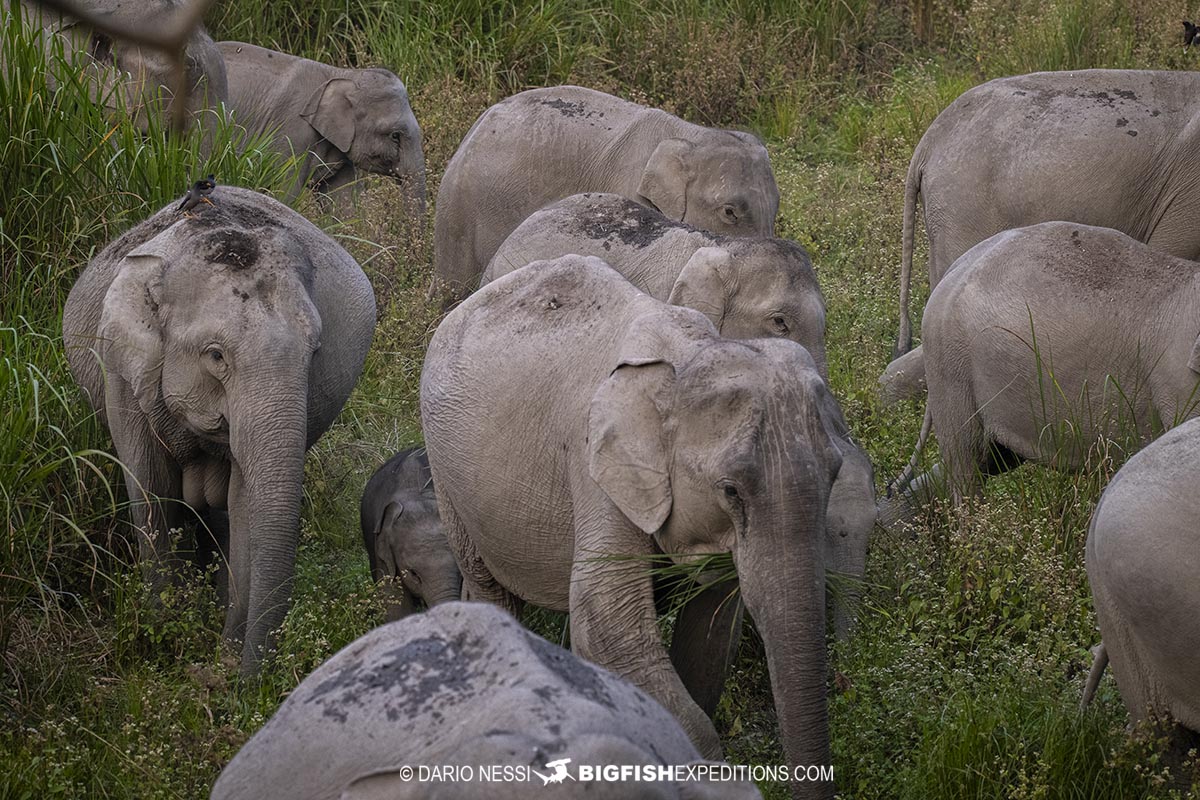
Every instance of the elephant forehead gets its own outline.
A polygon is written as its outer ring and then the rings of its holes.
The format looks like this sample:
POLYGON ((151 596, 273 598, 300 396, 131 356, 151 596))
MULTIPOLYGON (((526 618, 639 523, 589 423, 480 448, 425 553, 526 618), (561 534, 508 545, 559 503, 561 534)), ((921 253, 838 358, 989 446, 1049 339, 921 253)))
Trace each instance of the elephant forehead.
POLYGON ((454 637, 426 636, 412 639, 398 647, 361 660, 352 660, 306 693, 302 703, 320 706, 322 715, 343 723, 350 718, 349 707, 380 708, 390 721, 413 718, 467 702, 478 695, 484 674, 486 643, 481 637, 461 633, 454 637))

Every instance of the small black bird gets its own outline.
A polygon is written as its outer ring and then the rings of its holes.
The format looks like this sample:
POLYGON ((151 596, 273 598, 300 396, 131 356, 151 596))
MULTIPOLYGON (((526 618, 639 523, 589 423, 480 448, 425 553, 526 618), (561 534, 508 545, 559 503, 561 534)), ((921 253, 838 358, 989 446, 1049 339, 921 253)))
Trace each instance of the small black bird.
POLYGON ((203 202, 213 205, 209 197, 216 188, 215 176, 211 174, 204 179, 197 180, 185 195, 177 210, 187 215, 189 211, 203 202))
POLYGON ((1200 27, 1188 21, 1183 21, 1184 31, 1184 51, 1186 52, 1191 45, 1196 44, 1200 44, 1200 27))

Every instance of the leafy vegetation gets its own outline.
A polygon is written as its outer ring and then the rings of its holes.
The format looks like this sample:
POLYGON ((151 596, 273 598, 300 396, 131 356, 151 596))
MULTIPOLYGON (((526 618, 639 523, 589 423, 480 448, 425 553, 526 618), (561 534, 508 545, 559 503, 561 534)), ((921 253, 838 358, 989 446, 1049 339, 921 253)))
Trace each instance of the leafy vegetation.
MULTIPOLYGON (((221 767, 315 665, 383 619, 357 535, 357 500, 367 477, 389 454, 420 439, 416 397, 423 348, 438 314, 423 298, 430 264, 429 232, 409 232, 396 188, 372 185, 357 220, 332 220, 307 197, 299 204, 364 264, 380 298, 380 323, 362 381, 336 424, 309 456, 295 604, 282 632, 278 656, 256 683, 242 683, 221 641, 217 601, 201 576, 166 599, 150 598, 132 561, 119 474, 108 437, 69 378, 60 344, 60 308, 87 258, 123 229, 180 195, 190 178, 214 171, 219 181, 281 194, 292 169, 226 123, 214 123, 207 157, 197 133, 180 140, 109 114, 64 67, 56 89, 48 86, 41 44, 15 27, 10 14, 0 26, 0 432, 0 797, 202 798, 221 767)), ((828 302, 830 377, 858 439, 869 449, 881 484, 906 464, 920 424, 920 404, 880 409, 874 387, 895 338, 903 176, 911 150, 935 115, 964 90, 991 77, 1034 70, 1115 67, 1193 68, 1178 39, 1187 6, 1176 0, 806 0, 615 0, 221 0, 208 22, 215 37, 245 40, 336 63, 389 66, 407 80, 425 135, 432 191, 461 137, 484 108, 508 93, 538 85, 579 82, 667 108, 698 122, 752 128, 767 140, 783 197, 779 230, 810 249, 828 302)), ((936 508, 909 533, 880 534, 873 543, 862 618, 854 638, 833 648, 831 702, 834 761, 840 795, 849 798, 1168 797, 1153 729, 1126 736, 1124 711, 1109 677, 1088 713, 1076 710, 1096 633, 1082 556, 1089 510, 1127 453, 1115 444, 1095 450, 1079 475, 1026 467, 990 483, 984 500, 960 515, 936 508)), ((780 763, 761 644, 748 636, 717 720, 731 758, 742 763, 780 763)), ((557 642, 564 634, 562 618, 540 614, 535 625, 557 642)))

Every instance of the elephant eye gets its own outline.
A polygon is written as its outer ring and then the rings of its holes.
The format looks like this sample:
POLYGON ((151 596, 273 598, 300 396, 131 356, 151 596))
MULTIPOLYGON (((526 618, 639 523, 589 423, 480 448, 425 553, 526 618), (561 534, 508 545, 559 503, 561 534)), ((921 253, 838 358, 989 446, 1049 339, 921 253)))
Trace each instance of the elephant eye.
POLYGON ((209 357, 214 361, 219 363, 224 361, 224 355, 219 349, 213 349, 208 351, 209 357))
POLYGON ((400 131, 393 131, 390 135, 391 140, 396 143, 400 143, 403 138, 403 133, 400 131))
POLYGON ((738 214, 736 209, 731 205, 727 204, 722 207, 722 215, 727 222, 734 223, 738 221, 738 214))
POLYGON ((738 489, 732 483, 724 483, 722 487, 725 497, 731 500, 740 500, 740 495, 738 489))
POLYGON ((790 330, 785 319, 781 316, 776 315, 771 319, 776 331, 780 335, 786 335, 790 330))

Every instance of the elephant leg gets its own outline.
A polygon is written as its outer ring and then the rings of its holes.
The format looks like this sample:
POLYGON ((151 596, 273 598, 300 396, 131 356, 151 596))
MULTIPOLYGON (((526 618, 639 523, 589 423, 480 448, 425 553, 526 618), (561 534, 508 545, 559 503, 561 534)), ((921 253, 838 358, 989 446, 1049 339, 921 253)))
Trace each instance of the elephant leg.
POLYGON ((937 436, 945 467, 945 476, 954 506, 962 505, 967 498, 978 496, 982 490, 982 480, 988 465, 989 450, 983 426, 969 390, 958 382, 948 386, 936 379, 930 385, 930 396, 928 401, 933 412, 934 429, 937 436))
POLYGON ((227 640, 240 643, 244 640, 249 610, 251 574, 250 543, 249 538, 251 509, 247 508, 244 479, 239 464, 233 463, 230 470, 228 497, 228 517, 229 526, 227 598, 224 635, 227 640))
POLYGON ((675 669, 694 700, 710 718, 714 715, 724 688, 727 673, 737 653, 742 631, 743 607, 734 582, 726 581, 705 588, 682 608, 677 616, 671 643, 670 656, 675 669))
POLYGON ((215 564, 214 583, 221 607, 228 608, 230 592, 229 547, 230 526, 228 513, 222 510, 209 508, 201 517, 201 524, 197 531, 197 546, 198 566, 205 572, 215 564))
POLYGON ((467 533, 466 528, 448 500, 439 495, 438 501, 440 514, 447 538, 462 574, 462 599, 467 601, 486 602, 499 606, 520 620, 524 609, 524 602, 496 581, 467 533))
POLYGON ((105 406, 114 445, 123 467, 125 484, 131 504, 131 515, 138 542, 139 561, 145 577, 155 589, 155 596, 170 585, 178 561, 175 544, 171 541, 172 531, 178 531, 182 526, 181 502, 183 484, 182 471, 150 424, 134 396, 131 388, 120 376, 109 374, 105 388, 105 406))
POLYGON ((587 502, 576 502, 576 553, 589 554, 575 560, 571 571, 569 599, 571 643, 573 652, 625 678, 655 698, 678 719, 695 745, 706 758, 721 758, 721 744, 711 720, 694 700, 673 666, 659 629, 655 609, 653 583, 648 566, 653 551, 652 540, 636 528, 604 499, 605 509, 585 508, 587 502))

